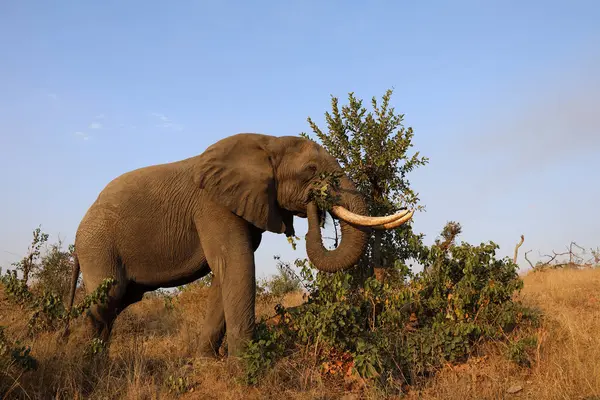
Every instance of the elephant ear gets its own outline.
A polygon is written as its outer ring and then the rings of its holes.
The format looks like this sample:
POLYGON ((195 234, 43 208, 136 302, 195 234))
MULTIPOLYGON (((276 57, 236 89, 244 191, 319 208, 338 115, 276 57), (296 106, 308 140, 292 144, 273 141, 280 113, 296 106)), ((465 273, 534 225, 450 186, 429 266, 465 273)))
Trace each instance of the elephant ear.
POLYGON ((203 190, 213 202, 226 207, 237 215, 263 230, 278 233, 283 233, 289 230, 284 221, 283 211, 277 203, 277 188, 271 158, 264 144, 263 135, 241 134, 226 138, 214 144, 198 157, 194 175, 195 184, 203 190))

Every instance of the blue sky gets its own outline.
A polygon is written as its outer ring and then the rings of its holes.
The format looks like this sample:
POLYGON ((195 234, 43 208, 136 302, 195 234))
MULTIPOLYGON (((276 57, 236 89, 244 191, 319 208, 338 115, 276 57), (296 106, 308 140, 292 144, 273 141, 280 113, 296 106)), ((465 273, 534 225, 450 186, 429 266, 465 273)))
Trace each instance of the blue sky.
MULTIPOLYGON (((500 256, 511 254, 520 234, 527 236, 522 250, 532 250, 531 257, 561 249, 573 239, 586 248, 600 246, 600 219, 598 211, 600 156, 600 3, 592 1, 453 1, 408 2, 390 1, 217 2, 185 1, 4 1, 0 3, 0 260, 4 268, 26 251, 33 229, 40 224, 45 231, 70 243, 80 220, 101 189, 117 175, 137 167, 176 160, 198 154, 218 139, 240 132, 259 132, 277 135, 296 135, 309 129, 306 119, 309 115, 323 126, 323 113, 330 108, 330 94, 345 99, 349 91, 367 100, 394 86, 393 104, 415 131, 415 149, 432 160, 409 177, 428 210, 415 216, 415 227, 431 243, 449 219, 463 223, 462 239, 475 244, 492 239, 500 245, 500 256)), ((258 276, 275 272, 273 253, 290 260, 305 255, 302 245, 294 253, 283 235, 266 234, 257 255, 258 276)), ((305 233, 305 221, 296 221, 300 236, 305 233)), ((527 265, 521 254, 519 265, 527 265)))

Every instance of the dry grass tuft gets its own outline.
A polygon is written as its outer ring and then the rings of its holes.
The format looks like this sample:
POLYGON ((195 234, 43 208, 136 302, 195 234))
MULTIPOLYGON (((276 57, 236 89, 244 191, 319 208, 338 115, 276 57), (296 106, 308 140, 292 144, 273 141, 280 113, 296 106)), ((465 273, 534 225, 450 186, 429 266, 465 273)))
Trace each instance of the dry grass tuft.
MULTIPOLYGON (((196 352, 198 336, 202 327, 207 288, 195 287, 182 293, 173 300, 173 307, 160 296, 150 296, 127 310, 117 321, 110 350, 104 357, 89 357, 84 343, 74 338, 64 345, 59 342, 56 334, 45 334, 28 343, 39 362, 39 369, 14 378, 16 382, 7 398, 122 399, 248 399, 271 398, 308 399, 343 398, 394 398, 356 381, 324 381, 309 359, 289 359, 281 361, 264 379, 258 387, 252 388, 244 385, 239 365, 232 362, 199 359, 196 352)), ((424 388, 410 390, 407 399, 488 399, 511 398, 554 399, 592 399, 600 397, 600 269, 588 270, 552 270, 524 275, 525 287, 520 297, 528 305, 537 307, 544 312, 541 328, 532 333, 539 340, 531 369, 520 367, 506 359, 503 345, 491 343, 483 348, 480 355, 464 364, 444 367, 424 388)), ((7 302, 0 289, 0 325, 8 325, 7 333, 14 337, 23 337, 27 322, 23 311, 7 302)), ((274 298, 257 301, 257 315, 273 316, 274 298)), ((283 299, 286 307, 303 303, 302 293, 295 293, 283 299)))

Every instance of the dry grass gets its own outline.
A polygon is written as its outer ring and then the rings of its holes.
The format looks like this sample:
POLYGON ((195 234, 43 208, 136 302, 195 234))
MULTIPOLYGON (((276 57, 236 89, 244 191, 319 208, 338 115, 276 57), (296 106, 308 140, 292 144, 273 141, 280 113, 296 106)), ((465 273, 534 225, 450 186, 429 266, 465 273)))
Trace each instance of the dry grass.
MULTIPOLYGON (((243 384, 238 365, 221 361, 204 360, 196 357, 197 338, 202 326, 206 289, 196 288, 179 295, 172 308, 166 307, 162 297, 150 297, 131 307, 118 319, 109 353, 104 360, 88 358, 85 353, 86 347, 79 342, 76 335, 65 345, 59 343, 54 335, 43 335, 31 343, 33 353, 40 363, 39 369, 16 378, 14 388, 7 398, 15 397, 36 399, 55 398, 132 399, 229 399, 288 398, 292 399, 367 398, 385 398, 384 394, 354 384, 355 391, 348 392, 349 383, 323 381, 317 371, 306 361, 290 360, 279 363, 257 388, 249 388, 243 384), (172 392, 178 387, 187 389, 182 395, 172 392), (185 383, 178 386, 179 377, 185 383)), ((516 366, 503 356, 504 348, 498 344, 487 345, 481 357, 473 358, 466 364, 444 368, 423 389, 410 391, 407 397, 411 399, 491 399, 514 398, 557 399, 600 399, 600 269, 583 271, 559 270, 524 275, 525 286, 520 298, 527 304, 539 307, 545 314, 542 325, 535 334, 540 342, 535 355, 536 361, 531 369, 516 366), (520 390, 513 395, 506 392, 511 388, 520 390)), ((9 325, 8 334, 18 336, 23 334, 27 322, 22 311, 6 302, 0 291, 0 325, 9 325)), ((258 301, 257 315, 274 315, 272 302, 258 301)), ((292 294, 284 300, 289 307, 303 302, 301 294, 292 294)))
POLYGON ((520 368, 502 357, 502 347, 496 344, 488 346, 485 358, 471 359, 467 364, 446 368, 437 375, 426 390, 413 394, 414 398, 431 399, 488 399, 517 398, 574 400, 579 399, 596 400, 600 398, 600 269, 578 270, 566 269, 530 273, 523 277, 525 285, 520 297, 525 304, 537 307, 544 312, 542 326, 534 333, 539 343, 535 355, 536 361, 531 369, 520 368), (518 393, 510 395, 506 391, 512 388, 522 388, 518 393))

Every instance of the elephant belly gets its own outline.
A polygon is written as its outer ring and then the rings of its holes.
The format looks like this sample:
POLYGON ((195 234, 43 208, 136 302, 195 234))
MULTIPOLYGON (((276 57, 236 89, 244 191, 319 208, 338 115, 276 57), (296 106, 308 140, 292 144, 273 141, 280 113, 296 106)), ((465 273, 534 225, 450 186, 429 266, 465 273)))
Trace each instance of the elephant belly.
POLYGON ((123 246, 119 250, 128 278, 133 281, 143 285, 159 287, 173 287, 194 281, 210 272, 205 256, 196 233, 191 231, 189 236, 176 238, 156 238, 145 237, 146 243, 140 243, 136 246, 123 246))
POLYGON ((146 262, 135 265, 125 266, 129 278, 137 283, 149 286, 162 287, 174 287, 189 283, 206 275, 211 271, 202 250, 198 250, 185 259, 171 259, 158 257, 153 261, 147 260, 146 262))
POLYGON ((211 271, 205 259, 200 265, 194 264, 189 266, 192 268, 188 268, 181 270, 179 274, 174 275, 174 279, 162 284, 161 287, 175 287, 183 285, 194 282, 196 280, 208 275, 211 271))

